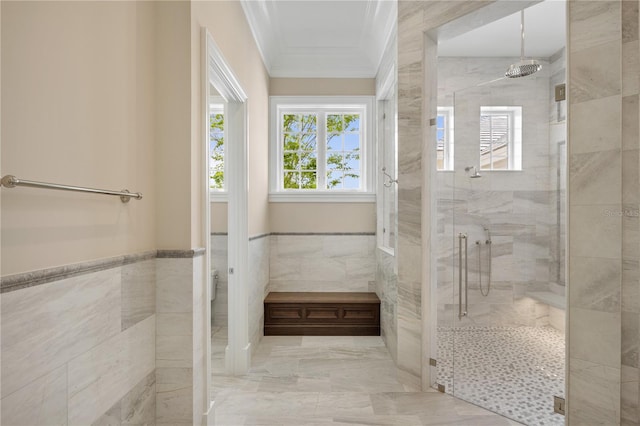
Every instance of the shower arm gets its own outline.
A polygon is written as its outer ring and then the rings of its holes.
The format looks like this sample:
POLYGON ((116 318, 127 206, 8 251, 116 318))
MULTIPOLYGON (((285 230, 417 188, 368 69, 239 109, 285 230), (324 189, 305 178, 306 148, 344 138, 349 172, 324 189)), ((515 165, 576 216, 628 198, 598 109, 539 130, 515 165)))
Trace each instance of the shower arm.
POLYGON ((524 9, 522 9, 521 12, 521 61, 524 61, 524 48, 525 32, 524 13, 524 9))

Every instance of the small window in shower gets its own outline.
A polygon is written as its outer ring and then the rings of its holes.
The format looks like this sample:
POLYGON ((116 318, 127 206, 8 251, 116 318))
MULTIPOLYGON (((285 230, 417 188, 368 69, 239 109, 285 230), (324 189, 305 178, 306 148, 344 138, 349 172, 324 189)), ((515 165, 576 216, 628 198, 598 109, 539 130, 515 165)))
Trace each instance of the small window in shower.
POLYGON ((480 170, 522 170, 522 106, 482 106, 480 113, 480 170))
POLYGON ((436 123, 437 141, 437 170, 453 170, 454 166, 454 122, 453 107, 438 107, 436 123))

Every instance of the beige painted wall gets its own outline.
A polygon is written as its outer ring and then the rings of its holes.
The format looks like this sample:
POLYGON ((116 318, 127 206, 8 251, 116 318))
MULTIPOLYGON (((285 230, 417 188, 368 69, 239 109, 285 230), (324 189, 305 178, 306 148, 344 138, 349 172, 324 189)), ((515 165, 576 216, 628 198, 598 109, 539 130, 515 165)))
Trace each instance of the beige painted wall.
POLYGON ((154 155, 154 39, 153 6, 147 3, 119 2, 2 2, 2 124, 2 172, 26 179, 119 190, 124 188, 144 193, 144 199, 124 204, 114 197, 27 188, 2 189, 2 263, 4 275, 136 252, 155 248, 156 190, 154 155))
POLYGON ((192 186, 192 162, 198 163, 193 158, 191 147, 191 56, 190 45, 191 41, 190 12, 189 2, 178 1, 174 2, 156 2, 155 28, 157 36, 155 49, 156 61, 156 121, 157 134, 156 141, 156 178, 159 191, 156 205, 157 213, 157 245, 159 249, 188 249, 194 247, 203 247, 191 235, 193 228, 200 224, 192 217, 197 214, 198 188, 192 186))
POLYGON ((211 232, 215 232, 219 233, 228 231, 228 217, 227 202, 211 202, 211 232))
POLYGON ((270 203, 271 232, 376 232, 375 204, 369 203, 278 203, 270 203))
POLYGON ((297 96, 301 95, 310 96, 371 96, 375 95, 375 78, 270 78, 269 94, 272 96, 297 96))
MULTIPOLYGON (((202 111, 200 80, 200 28, 203 26, 207 28, 248 96, 249 174, 249 236, 269 232, 268 189, 268 96, 269 78, 239 2, 235 1, 197 1, 192 3, 192 58, 192 108, 202 111)), ((202 140, 201 125, 202 113, 194 114, 193 128, 200 131, 194 142, 194 148, 199 147, 202 140)), ((220 212, 221 206, 212 206, 211 229, 219 232, 223 217, 216 217, 216 212, 220 212)), ((201 232, 198 237, 204 236, 201 232)))
MULTIPOLYGON (((376 218, 375 203, 270 203, 271 232, 376 232, 376 218)), ((270 96, 375 96, 375 78, 362 78, 358 79, 348 78, 270 78, 270 96)))

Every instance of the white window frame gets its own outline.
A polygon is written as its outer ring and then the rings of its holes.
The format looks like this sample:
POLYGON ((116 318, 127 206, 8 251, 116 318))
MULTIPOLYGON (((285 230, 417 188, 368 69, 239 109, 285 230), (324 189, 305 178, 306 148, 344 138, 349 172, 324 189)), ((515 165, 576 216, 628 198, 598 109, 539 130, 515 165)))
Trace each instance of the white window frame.
MULTIPOLYGON (((225 118, 225 125, 223 129, 224 139, 224 176, 225 176, 223 188, 211 188, 210 184, 209 182, 210 199, 215 202, 228 201, 228 168, 227 164, 228 150, 226 145, 228 137, 226 122, 227 113, 226 108, 226 103, 221 96, 209 96, 209 118, 212 113, 215 113, 221 112, 225 118)), ((210 160, 210 152, 209 150, 208 163, 210 160)), ((209 138, 209 132, 207 132, 207 138, 209 138)), ((208 125, 207 129, 209 129, 209 120, 208 125)), ((210 145, 210 139, 209 141, 209 147, 210 145)))
POLYGON ((437 116, 445 116, 444 131, 444 140, 443 167, 442 169, 438 168, 437 171, 454 171, 454 152, 455 148, 454 139, 454 107, 450 106, 445 107, 437 107, 437 116))
MULTIPOLYGON (((310 97, 304 96, 271 96, 270 101, 270 182, 269 202, 375 202, 375 180, 374 176, 375 146, 375 134, 373 130, 374 104, 374 96, 351 96, 347 97, 321 96, 310 97), (360 126, 361 138, 361 188, 357 190, 349 189, 283 189, 283 156, 281 140, 281 117, 284 112, 307 113, 318 112, 342 114, 352 112, 361 114, 360 126)), ((320 166, 325 147, 321 138, 325 130, 320 128, 320 122, 318 122, 319 135, 318 140, 318 174, 325 173, 324 164, 320 166)))
POLYGON ((480 117, 487 115, 509 115, 509 127, 508 156, 507 158, 508 168, 504 169, 482 168, 480 149, 478 149, 480 171, 494 172, 517 171, 522 171, 522 135, 523 131, 522 122, 523 110, 522 106, 480 106, 480 117))

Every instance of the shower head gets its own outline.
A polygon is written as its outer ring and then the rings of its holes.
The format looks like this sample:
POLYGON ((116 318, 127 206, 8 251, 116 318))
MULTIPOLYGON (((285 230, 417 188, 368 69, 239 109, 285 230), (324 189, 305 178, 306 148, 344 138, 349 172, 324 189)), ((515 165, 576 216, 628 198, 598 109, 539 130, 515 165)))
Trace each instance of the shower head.
POLYGON ((506 78, 514 78, 525 77, 531 75, 540 70, 541 70, 542 66, 537 60, 524 60, 524 8, 521 12, 521 51, 520 62, 511 65, 505 73, 506 78))
POLYGON ((542 65, 536 60, 527 60, 523 61, 510 65, 509 69, 505 72, 505 76, 509 78, 516 78, 528 76, 542 69, 542 65))
POLYGON ((465 168, 465 172, 468 172, 472 170, 472 172, 469 177, 472 178, 480 178, 482 177, 480 173, 478 171, 476 167, 477 166, 469 166, 465 168))

